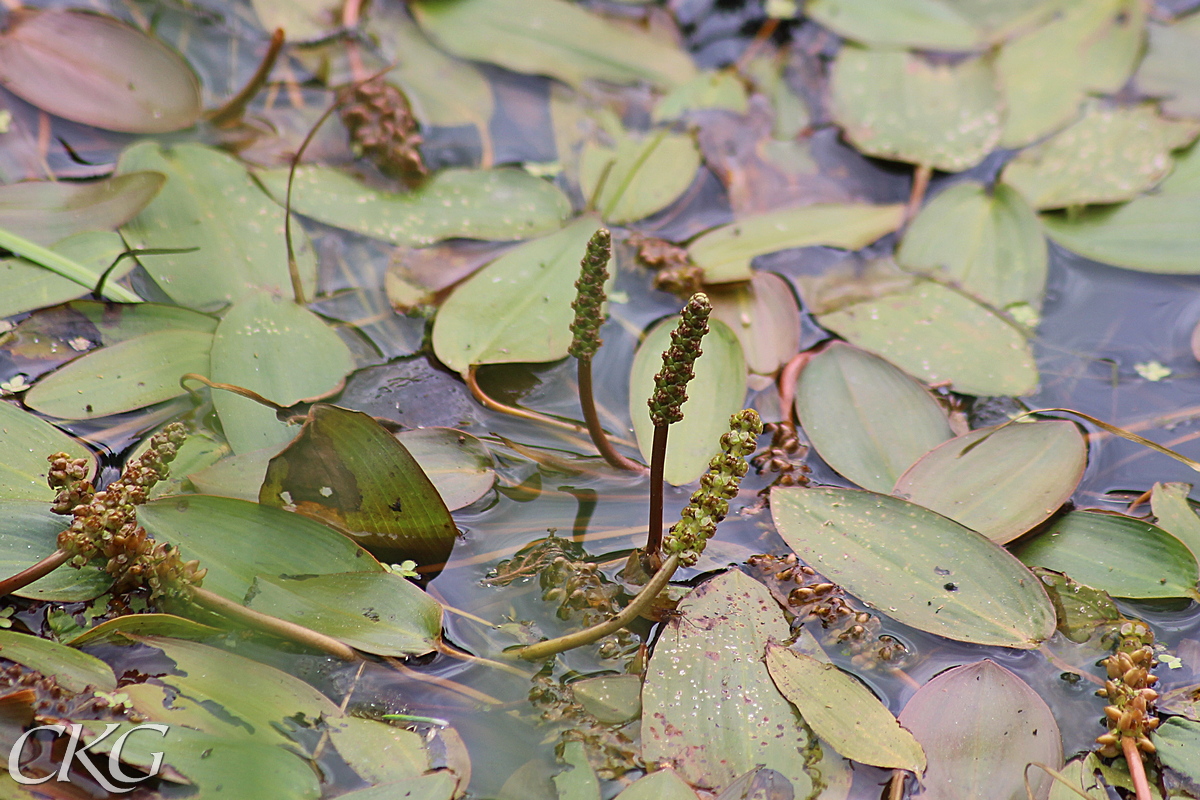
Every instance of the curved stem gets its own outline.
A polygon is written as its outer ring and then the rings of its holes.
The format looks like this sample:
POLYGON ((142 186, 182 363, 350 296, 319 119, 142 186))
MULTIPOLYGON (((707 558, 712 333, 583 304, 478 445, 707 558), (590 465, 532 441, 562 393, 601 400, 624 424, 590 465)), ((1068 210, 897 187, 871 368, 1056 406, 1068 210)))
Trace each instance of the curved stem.
POLYGON ((606 621, 574 633, 526 646, 515 651, 515 655, 524 660, 532 661, 545 659, 565 651, 590 644, 621 629, 630 623, 652 604, 654 600, 666 587, 679 565, 678 555, 671 555, 633 600, 620 613, 606 621))
POLYGON ((611 466, 620 469, 643 473, 647 470, 644 466, 625 457, 617 452, 609 440, 600 422, 594 400, 592 373, 592 360, 589 356, 577 359, 579 397, 584 417, 590 436, 598 451, 611 466))
POLYGON ((887 796, 888 800, 902 800, 904 795, 905 783, 908 774, 903 770, 899 769, 894 769, 889 784, 887 796))
POLYGON ((1145 772, 1143 760, 1134 738, 1129 736, 1121 736, 1121 742, 1122 750, 1135 788, 1136 800, 1151 800, 1152 796, 1145 772))
POLYGON ((664 475, 668 428, 667 424, 655 425, 652 443, 650 474, 650 503, 646 552, 652 558, 656 558, 660 549, 663 536, 663 513, 664 475))
POLYGON ((465 376, 466 384, 477 401, 491 410, 528 420, 550 425, 576 433, 586 433, 587 429, 583 426, 566 422, 535 412, 503 404, 487 395, 479 385, 476 375, 479 365, 471 365, 465 376))
POLYGON ((343 660, 349 661, 358 659, 356 651, 338 640, 307 628, 248 608, 202 588, 196 587, 191 590, 191 600, 198 605, 247 626, 321 651, 343 660))
POLYGON ((919 165, 915 168, 912 188, 905 215, 905 225, 912 221, 923 203, 932 173, 932 167, 924 165, 919 165))
POLYGON ((0 582, 0 597, 7 596, 44 577, 69 561, 72 555, 62 550, 56 550, 55 552, 44 558, 36 564, 0 582))
POLYGON ((265 84, 284 44, 284 30, 277 27, 272 36, 267 51, 254 74, 240 91, 221 106, 207 115, 210 123, 218 127, 241 118, 249 102, 265 84))

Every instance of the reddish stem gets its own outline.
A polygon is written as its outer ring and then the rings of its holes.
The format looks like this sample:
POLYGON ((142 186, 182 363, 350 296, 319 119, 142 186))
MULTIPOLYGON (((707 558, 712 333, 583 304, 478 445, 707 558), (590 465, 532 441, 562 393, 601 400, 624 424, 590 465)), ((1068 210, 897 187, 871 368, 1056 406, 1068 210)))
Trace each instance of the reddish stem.
POLYGON ((646 549, 647 555, 657 563, 663 536, 663 515, 664 475, 668 428, 667 424, 655 425, 652 443, 650 474, 650 503, 646 549))
POLYGON ((0 582, 0 597, 7 596, 44 577, 70 560, 71 554, 61 550, 57 550, 32 566, 0 582))
POLYGON ((1146 775, 1143 761, 1135 739, 1129 736, 1121 736, 1121 745, 1135 790, 1136 800, 1152 800, 1152 796, 1146 775))
POLYGON ((609 440, 600 422, 594 400, 592 373, 592 359, 588 357, 577 358, 578 389, 580 401, 588 431, 598 451, 611 466, 620 469, 644 473, 646 468, 617 452, 609 440))

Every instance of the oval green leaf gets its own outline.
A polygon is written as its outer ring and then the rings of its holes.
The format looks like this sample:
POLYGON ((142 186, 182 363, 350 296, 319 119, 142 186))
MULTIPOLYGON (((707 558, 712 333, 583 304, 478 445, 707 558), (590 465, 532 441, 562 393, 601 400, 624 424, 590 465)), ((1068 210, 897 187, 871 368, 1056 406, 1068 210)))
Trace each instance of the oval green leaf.
POLYGON ((617 795, 616 800, 694 800, 698 797, 695 791, 672 769, 659 769, 640 778, 617 795))
MULTIPOLYGON (((337 333, 309 310, 291 301, 264 293, 252 293, 238 302, 219 323, 213 341, 211 359, 211 380, 249 389, 283 406, 325 395, 338 388, 347 374, 354 368, 353 355, 337 333)), ((244 453, 287 442, 295 436, 296 429, 278 420, 274 409, 226 391, 213 390, 213 401, 227 439, 235 453, 244 453)))
POLYGON ((950 518, 1000 544, 1010 542, 1049 518, 1073 493, 1087 464, 1087 443, 1075 424, 1063 419, 980 429, 941 444, 917 461, 899 478, 892 493, 950 518))
MULTIPOLYGON (((120 175, 149 169, 167 175, 167 182, 159 194, 139 215, 121 228, 131 248, 197 249, 193 252, 146 256, 139 259, 161 289, 178 304, 204 310, 215 310, 249 294, 268 292, 292 294, 284 235, 284 211, 260 190, 238 160, 220 151, 197 144, 180 144, 167 149, 152 141, 132 146, 122 154, 118 168, 120 175)), ((311 295, 315 284, 316 260, 307 236, 299 226, 293 226, 293 238, 299 270, 307 294, 311 295)))
POLYGON ((1156 483, 1152 489, 1151 506, 1159 527, 1165 530, 1184 543, 1195 556, 1200 552, 1200 519, 1188 500, 1192 486, 1184 483, 1156 483))
POLYGON ((422 0, 409 6, 421 27, 442 49, 462 58, 493 63, 513 71, 554 77, 577 88, 590 78, 615 83, 649 82, 660 88, 673 88, 693 78, 696 72, 691 57, 680 48, 649 33, 617 25, 581 7, 561 0, 422 0))
POLYGON ((270 461, 259 495, 260 502, 273 506, 286 506, 330 524, 384 560, 399 562, 410 558, 425 566, 444 563, 457 539, 457 527, 431 481, 398 439, 367 414, 321 404, 313 407, 298 437, 270 461))
POLYGON ((8 15, 8 28, 0 37, 0 85, 45 111, 70 120, 109 130, 144 134, 169 132, 193 126, 202 111, 199 80, 185 60, 172 49, 138 29, 114 18, 84 11, 41 11, 25 10, 8 15))
POLYGON ((1044 214, 1040 218, 1048 235, 1054 242, 1071 251, 1100 262, 1130 269, 1167 274, 1200 274, 1200 191, 1184 192, 1143 196, 1123 205, 1086 209, 1076 215, 1044 214))
POLYGON ((58 493, 47 485, 49 463, 46 457, 58 452, 65 452, 72 458, 88 458, 93 477, 96 469, 96 462, 91 452, 79 442, 44 420, 10 403, 0 401, 0 500, 17 499, 39 500, 48 504, 58 493))
POLYGON ((1152 740, 1164 765, 1183 776, 1193 784, 1200 781, 1200 724, 1190 719, 1173 718, 1168 720, 1152 734, 1152 740))
POLYGON ((890 491, 902 473, 926 453, 953 436, 944 410, 921 384, 885 360, 841 342, 835 342, 808 362, 796 383, 795 406, 803 429, 822 458, 842 475, 865 488, 883 492, 890 491))
POLYGON ((1055 631, 1055 611, 1036 577, 1009 553, 979 534, 933 512, 894 497, 850 489, 775 488, 770 499, 776 529, 802 560, 856 597, 907 625, 954 640, 1024 649, 1035 648, 1055 631))
POLYGON ((441 361, 454 370, 465 373, 472 365, 501 363, 554 361, 565 357, 572 338, 570 325, 575 316, 571 304, 577 294, 574 286, 588 241, 601 225, 597 217, 586 215, 554 234, 528 242, 508 252, 461 284, 441 307, 434 323, 432 338, 434 352, 441 361))
MULTIPOLYGON (((53 514, 49 508, 49 497, 39 501, 25 500, 0 500, 0 517, 5 520, 4 536, 0 536, 0 576, 14 575, 34 565, 57 550, 57 535, 69 525, 67 517, 53 514)), ((96 566, 88 565, 79 570, 69 566, 61 567, 35 582, 15 592, 17 596, 43 601, 76 602, 90 600, 105 592, 112 584, 112 578, 96 566)))
POLYGON ((382 656, 402 657, 424 655, 436 648, 442 625, 442 609, 438 603, 406 579, 391 573, 352 572, 292 578, 259 578, 251 590, 247 607, 303 626, 339 640, 358 650, 382 656))
POLYGON ((882 47, 900 47, 951 52, 976 50, 982 43, 981 32, 953 4, 932 0, 896 0, 880 5, 868 0, 811 0, 804 8, 804 14, 842 36, 863 44, 882 47))
POLYGON ((742 774, 760 765, 777 770, 792 781, 798 797, 808 797, 812 792, 814 776, 805 769, 806 757, 818 742, 772 682, 762 657, 769 640, 787 640, 790 632, 781 610, 763 585, 736 570, 722 574, 700 586, 679 603, 683 618, 672 620, 659 638, 648 665, 643 689, 642 740, 646 762, 668 762, 689 784, 719 792, 742 774))
POLYGON ((1135 78, 1136 85, 1144 95, 1159 98, 1164 112, 1174 117, 1200 118, 1200 76, 1194 67, 1195 54, 1200 48, 1200 16, 1189 14, 1169 25, 1152 23, 1147 26, 1148 46, 1135 78))
POLYGON ((892 714, 869 689, 858 680, 834 666, 772 642, 767 644, 766 661, 770 675, 777 688, 799 711, 804 720, 821 739, 828 743, 844 758, 861 763, 890 769, 904 769, 919 775, 925 770, 926 760, 922 748, 909 732, 903 729, 892 714))
POLYGON ((750 282, 707 287, 706 291, 712 305, 712 316, 722 321, 737 335, 750 370, 761 375, 772 375, 797 353, 801 335, 800 310, 792 290, 784 279, 772 273, 755 271, 750 282))
POLYGON ((994 148, 1001 134, 1001 101, 990 59, 975 56, 952 63, 943 61, 935 63, 921 55, 900 50, 868 50, 850 45, 841 48, 832 68, 831 87, 834 117, 848 139, 864 154, 956 172, 975 166, 994 148))
POLYGON ((180 549, 183 560, 198 559, 207 571, 203 588, 241 604, 256 578, 350 572, 380 572, 383 568, 364 549, 331 528, 305 516, 241 500, 201 495, 189 495, 154 500, 138 508, 138 519, 156 540, 169 542, 180 549))
POLYGON ((166 177, 160 173, 144 171, 130 173, 88 183, 71 183, 59 181, 23 182, 0 187, 0 227, 19 232, 22 237, 43 245, 51 245, 74 234, 90 231, 110 231, 132 219, 155 197, 166 181, 166 177))
POLYGON ((1040 309, 1048 270, 1048 251, 1044 234, 1034 211, 1018 192, 1003 184, 997 184, 990 192, 980 183, 969 181, 951 186, 924 207, 910 225, 896 254, 896 262, 907 270, 937 275, 950 281, 998 309, 1022 302, 1040 309))
POLYGON ((1080 511, 1075 511, 1065 515, 1028 542, 1014 549, 1014 553, 1027 565, 1045 567, 1065 574, 1082 584, 1105 591, 1114 597, 1141 599, 1189 597, 1200 600, 1196 587, 1198 575, 1197 560, 1182 542, 1164 530, 1141 520, 1114 514, 1080 511))
POLYGON ((722 283, 747 280, 752 277, 751 262, 755 257, 787 249, 819 245, 854 250, 860 249, 898 228, 904 220, 903 204, 881 205, 855 204, 820 204, 781 210, 750 216, 712 230, 697 238, 687 249, 692 261, 703 269, 705 283, 722 283))
POLYGON ((912 696, 899 716, 900 723, 910 730, 924 748, 930 766, 923 777, 921 797, 930 800, 961 800, 965 798, 1026 798, 1026 773, 1035 797, 1044 797, 1053 779, 1041 769, 1025 769, 1029 763, 1040 763, 1057 770, 1063 763, 1061 734, 1053 714, 1043 699, 1017 675, 987 659, 975 663, 950 669, 933 678, 912 696))
POLYGON ((32 635, 0 630, 0 657, 18 663, 43 674, 54 678, 59 685, 72 692, 82 692, 89 687, 99 691, 110 692, 116 689, 117 681, 110 666, 97 658, 70 647, 32 635))
POLYGON ((467 506, 484 496, 492 488, 496 478, 493 459, 483 442, 471 435, 451 428, 433 427, 404 431, 395 435, 417 462, 433 484, 448 509, 453 511, 467 506))
POLYGON ((955 391, 982 396, 1019 396, 1034 392, 1038 382, 1036 363, 1028 342, 1020 332, 992 311, 947 287, 924 280, 911 287, 879 298, 852 304, 818 316, 818 322, 856 345, 876 353, 927 383, 950 381, 955 391))
POLYGON ((580 183, 584 198, 595 198, 595 204, 606 221, 613 224, 629 223, 649 216, 665 208, 682 195, 692 183, 701 162, 699 151, 692 137, 686 134, 672 134, 664 129, 656 133, 640 135, 624 132, 611 147, 588 142, 583 148, 580 170, 580 183))
MULTIPOLYGON (((728 431, 728 417, 742 409, 746 391, 746 367, 740 344, 732 331, 722 322, 710 319, 709 332, 701 342, 702 354, 695 362, 694 377, 688 384, 688 399, 682 406, 683 420, 669 426, 664 478, 671 485, 679 486, 696 480, 704 473, 710 459, 720 451, 720 437, 728 431)), ((647 464, 650 460, 654 428, 646 404, 654 389, 654 375, 662 369, 662 354, 670 345, 670 334, 677 322, 677 318, 669 318, 653 327, 640 345, 634 357, 630 378, 630 413, 639 448, 647 464)))
MULTIPOLYGON (((292 211, 328 224, 398 245, 425 246, 447 238, 515 240, 555 231, 570 213, 569 200, 552 184, 518 169, 476 170, 445 170, 437 173, 416 190, 403 193, 385 192, 370 188, 344 172, 327 167, 305 166, 296 170, 292 198, 292 211)), ((285 202, 288 169, 256 172, 258 180, 279 203, 285 202)))
POLYGON ((129 633, 133 636, 159 636, 200 641, 210 639, 223 633, 221 629, 202 624, 185 618, 163 613, 140 613, 116 617, 86 630, 69 640, 68 644, 74 647, 81 647, 93 644, 106 643, 120 645, 128 644, 130 640, 129 633))
POLYGON ((213 334, 186 330, 165 330, 143 335, 109 347, 100 348, 72 361, 36 382, 24 398, 28 406, 44 414, 67 419, 87 419, 106 416, 145 407, 184 394, 179 378, 188 373, 208 374, 213 334))
POLYGON ((1005 166, 1000 179, 1018 191, 1037 209, 1051 209, 1090 204, 1108 204, 1130 200, 1160 182, 1172 169, 1170 152, 1189 144, 1200 131, 1200 124, 1170 120, 1160 117, 1152 105, 1112 108, 1091 103, 1077 122, 1049 139, 1023 151, 1005 166))

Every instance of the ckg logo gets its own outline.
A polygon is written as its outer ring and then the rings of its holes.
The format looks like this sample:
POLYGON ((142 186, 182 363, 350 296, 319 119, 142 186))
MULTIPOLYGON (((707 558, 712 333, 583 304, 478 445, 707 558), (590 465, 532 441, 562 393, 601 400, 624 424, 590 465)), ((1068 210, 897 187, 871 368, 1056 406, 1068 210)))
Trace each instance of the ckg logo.
POLYGON ((122 771, 120 763, 122 750, 130 736, 141 731, 151 731, 164 738, 169 731, 169 726, 162 724, 141 724, 128 730, 113 741, 108 757, 109 777, 100 772, 92 761, 89 750, 102 742, 121 725, 117 723, 105 723, 105 731, 89 742, 81 744, 84 728, 79 724, 62 725, 56 724, 39 726, 24 732, 16 741, 9 754, 7 767, 9 775, 17 782, 24 785, 36 785, 44 783, 57 776, 56 781, 69 782, 72 763, 78 763, 108 792, 117 794, 132 791, 132 785, 156 776, 161 768, 163 759, 163 752, 151 752, 152 761, 147 775, 141 777, 131 776, 122 771), (28 738, 39 731, 52 731, 58 736, 70 735, 63 761, 57 772, 41 777, 28 777, 20 771, 20 761, 28 738), (116 787, 108 780, 110 776, 126 784, 127 788, 116 787))

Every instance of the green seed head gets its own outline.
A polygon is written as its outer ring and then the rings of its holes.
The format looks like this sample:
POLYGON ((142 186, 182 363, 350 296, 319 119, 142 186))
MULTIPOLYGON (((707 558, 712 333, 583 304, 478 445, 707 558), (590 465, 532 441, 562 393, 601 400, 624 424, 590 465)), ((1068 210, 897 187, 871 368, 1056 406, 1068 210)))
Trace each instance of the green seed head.
POLYGON ((611 256, 611 233, 602 227, 592 236, 581 264, 581 274, 575 285, 578 294, 572 304, 576 316, 570 327, 574 337, 567 352, 577 358, 591 358, 603 342, 597 334, 604 321, 602 307, 606 297, 604 286, 609 277, 607 266, 611 256))
POLYGON ((708 331, 708 318, 712 309, 706 294, 698 293, 693 295, 687 304, 680 312, 680 320, 671 335, 671 345, 663 354, 663 368, 655 376, 655 390, 648 401, 651 419, 656 426, 672 424, 684 418, 681 409, 687 398, 686 388, 688 383, 694 376, 694 362, 703 353, 700 345, 702 338, 708 331))

